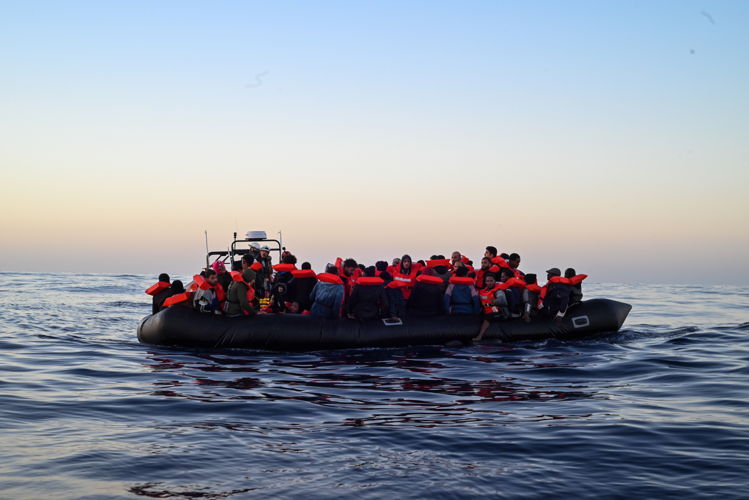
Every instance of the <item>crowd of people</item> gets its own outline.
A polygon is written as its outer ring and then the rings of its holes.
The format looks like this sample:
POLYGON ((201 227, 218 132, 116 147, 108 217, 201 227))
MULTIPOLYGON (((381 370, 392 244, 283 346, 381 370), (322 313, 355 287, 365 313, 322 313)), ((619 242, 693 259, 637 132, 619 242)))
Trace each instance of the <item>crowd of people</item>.
POLYGON ((582 282, 587 276, 568 268, 563 274, 557 267, 546 270, 547 283, 541 287, 536 275, 519 270, 521 259, 517 253, 498 253, 496 247, 488 245, 477 269, 472 261, 456 250, 448 259, 443 255, 432 255, 429 260, 414 262, 408 254, 389 263, 380 260, 372 266, 360 264, 352 258, 344 259, 339 258, 321 273, 315 273, 307 261, 297 267, 297 258, 287 250, 282 253, 280 263, 273 265, 268 246, 255 246, 228 270, 221 259, 199 273, 186 287, 180 280, 170 281, 168 274, 160 274, 158 282, 146 291, 153 299, 153 314, 167 307, 191 307, 202 313, 239 317, 259 314, 305 314, 326 318, 346 317, 357 320, 391 319, 395 321, 408 316, 424 317, 442 315, 482 315, 483 319, 477 339, 481 339, 491 322, 519 318, 529 322, 539 317, 561 320, 569 308, 582 300, 582 282))

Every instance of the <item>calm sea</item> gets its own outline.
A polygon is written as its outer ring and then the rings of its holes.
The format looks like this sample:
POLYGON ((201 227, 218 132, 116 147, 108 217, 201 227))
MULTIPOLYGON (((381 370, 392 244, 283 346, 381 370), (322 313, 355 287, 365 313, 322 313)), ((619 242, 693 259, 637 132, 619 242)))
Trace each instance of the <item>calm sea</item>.
POLYGON ((140 345, 134 333, 139 320, 150 311, 150 298, 142 293, 154 277, 130 275, 20 274, 0 273, 0 495, 3 499, 128 498, 456 498, 482 496, 517 498, 749 498, 749 287, 595 284, 585 286, 586 297, 611 297, 635 306, 622 332, 582 341, 481 345, 463 348, 429 347, 287 353, 237 350, 208 352, 140 345))

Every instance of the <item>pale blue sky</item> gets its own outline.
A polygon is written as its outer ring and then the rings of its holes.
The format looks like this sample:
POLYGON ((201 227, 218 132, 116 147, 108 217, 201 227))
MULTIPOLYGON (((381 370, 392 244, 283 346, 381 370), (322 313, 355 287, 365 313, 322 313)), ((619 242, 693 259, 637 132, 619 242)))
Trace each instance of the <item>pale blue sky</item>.
POLYGON ((48 270, 160 272, 155 263, 173 259, 175 274, 200 263, 202 229, 216 235, 253 228, 283 229, 299 254, 320 265, 338 254, 370 259, 404 253, 447 253, 456 247, 474 257, 489 243, 526 255, 529 267, 569 264, 588 269, 601 280, 747 282, 749 155, 749 2, 233 2, 4 2, 0 3, 0 120, 3 213, 0 270, 35 270, 46 253, 28 249, 52 236, 58 243, 56 261, 43 264, 48 270), (237 187, 246 191, 247 210, 195 202, 195 196, 222 179, 233 181, 227 188, 218 184, 220 200, 237 187), (694 260, 709 255, 712 263, 697 267, 694 260), (375 228, 385 240, 371 237, 375 228))

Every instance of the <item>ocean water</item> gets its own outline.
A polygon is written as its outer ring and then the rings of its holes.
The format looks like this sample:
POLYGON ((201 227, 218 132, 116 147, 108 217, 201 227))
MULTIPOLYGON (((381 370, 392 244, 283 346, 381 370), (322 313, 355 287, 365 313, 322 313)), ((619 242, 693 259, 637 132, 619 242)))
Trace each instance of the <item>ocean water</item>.
POLYGON ((621 332, 581 341, 478 345, 464 348, 428 347, 284 353, 240 350, 203 352, 138 344, 135 332, 139 319, 150 312, 150 298, 142 293, 153 277, 130 275, 21 274, 3 273, 0 277, 0 493, 2 499, 49 498, 458 498, 480 496, 516 498, 749 498, 749 287, 587 284, 586 297, 604 296, 629 302, 635 307, 621 332))

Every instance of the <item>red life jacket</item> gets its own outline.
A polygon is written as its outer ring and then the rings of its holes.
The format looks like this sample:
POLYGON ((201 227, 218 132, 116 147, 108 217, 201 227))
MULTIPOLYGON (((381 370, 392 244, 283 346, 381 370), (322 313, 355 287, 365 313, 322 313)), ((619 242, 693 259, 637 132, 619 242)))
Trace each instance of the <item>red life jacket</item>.
POLYGON ((203 276, 199 275, 194 275, 193 280, 197 285, 200 289, 206 290, 213 289, 219 302, 223 302, 225 299, 225 292, 223 288, 219 282, 215 285, 211 285, 207 282, 203 276))
POLYGON ((408 300, 410 296, 413 285, 414 286, 417 275, 418 276, 422 266, 417 263, 412 263, 411 267, 408 274, 401 272, 401 266, 396 266, 396 269, 393 275, 393 283, 398 283, 397 285, 389 286, 389 288, 400 288, 405 299, 408 300))
POLYGON ((338 284, 343 284, 343 282, 339 276, 329 273, 321 273, 317 275, 318 281, 327 283, 338 284))
MULTIPOLYGON (((235 271, 230 272, 233 281, 238 282, 244 283, 248 289, 246 293, 247 300, 251 303, 255 298, 255 290, 251 283, 246 282, 243 277, 241 272, 235 271)), ((244 314, 248 314, 244 311, 243 312, 244 314)))
POLYGON ((466 277, 451 276, 449 280, 450 285, 451 284, 458 285, 474 285, 474 281, 472 278, 466 277))
POLYGON ((281 263, 273 266, 272 266, 274 271, 279 272, 291 272, 297 270, 296 266, 292 264, 281 263))
POLYGON ((546 295, 547 288, 540 286, 536 283, 532 284, 526 284, 525 288, 529 291, 537 294, 537 302, 536 306, 540 308, 544 299, 546 295))
POLYGON ((489 269, 487 270, 479 269, 474 272, 476 273, 475 284, 476 288, 480 289, 484 288, 484 282, 483 284, 485 274, 491 270, 489 269))
POLYGON ((500 267, 496 265, 492 265, 488 270, 488 272, 494 273, 496 274, 500 272, 500 267))
POLYGON ((485 314, 495 314, 499 312, 499 307, 492 304, 495 300, 495 295, 497 291, 502 290, 497 284, 493 289, 489 290, 484 289, 479 292, 479 297, 482 308, 485 314))
POLYGON ((558 276, 553 276, 548 280, 547 287, 549 283, 550 284, 555 283, 559 283, 567 285, 571 285, 570 279, 564 277, 558 276))
POLYGON ((523 277, 523 273, 517 268, 511 268, 511 269, 513 272, 515 278, 521 278, 523 277))
POLYGON ((146 294, 153 296, 168 288, 171 284, 168 282, 160 281, 145 290, 146 294))
POLYGON ((192 294, 191 292, 182 292, 184 293, 176 294, 168 298, 163 302, 163 307, 168 307, 180 303, 190 301, 192 294))
POLYGON ((263 267, 261 263, 256 261, 250 267, 250 269, 256 272, 260 271, 263 267))
POLYGON ((451 267, 451 261, 448 259, 436 259, 434 260, 428 260, 426 263, 428 268, 433 268, 439 266, 451 267))
POLYGON ((513 277, 498 285, 502 290, 506 290, 507 288, 514 287, 525 288, 526 284, 524 280, 514 277, 513 277))
POLYGON ((417 276, 415 281, 421 283, 441 285, 444 284, 444 280, 441 278, 436 276, 428 275, 420 274, 422 275, 417 276))
POLYGON ((295 278, 316 278, 316 274, 313 270, 309 269, 300 269, 302 270, 297 270, 291 271, 292 276, 295 278))
POLYGON ((371 286, 376 285, 384 285, 384 280, 379 277, 362 277, 357 280, 356 284, 359 285, 371 286))
POLYGON ((579 274, 572 277, 568 278, 571 285, 578 285, 588 277, 588 275, 584 274, 579 274))
POLYGON ((501 268, 510 268, 510 267, 506 260, 500 257, 495 257, 491 259, 491 263, 495 264, 501 268))

